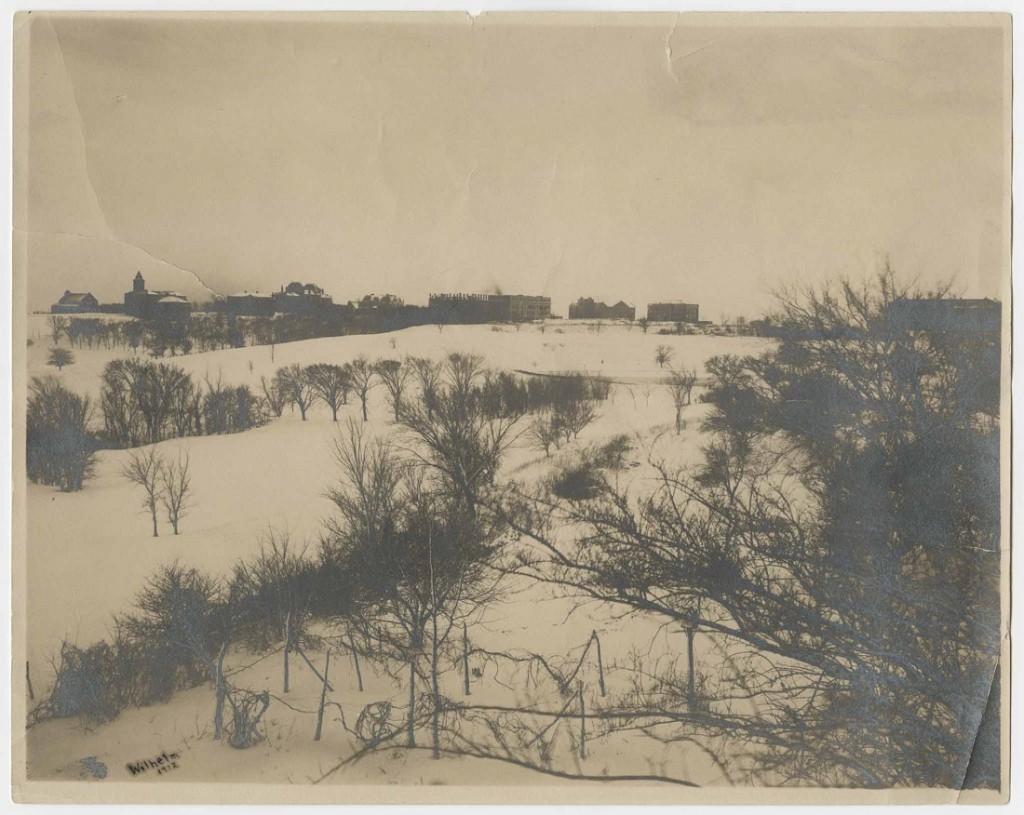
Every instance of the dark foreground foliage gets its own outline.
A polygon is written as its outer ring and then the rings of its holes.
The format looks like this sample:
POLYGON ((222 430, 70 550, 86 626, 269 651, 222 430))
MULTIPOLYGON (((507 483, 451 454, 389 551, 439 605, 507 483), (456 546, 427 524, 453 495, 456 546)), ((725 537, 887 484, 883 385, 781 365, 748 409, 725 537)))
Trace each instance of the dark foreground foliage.
POLYGON ((977 332, 905 330, 887 319, 892 301, 910 296, 885 275, 873 285, 802 294, 782 301, 775 323, 784 327, 778 348, 756 358, 720 357, 708 362, 711 439, 700 465, 687 471, 656 464, 656 489, 642 494, 576 473, 543 489, 520 488, 505 502, 506 517, 537 544, 532 555, 511 565, 515 572, 554 580, 584 596, 699 629, 729 656, 713 681, 708 713, 687 709, 683 692, 659 698, 639 689, 628 704, 661 722, 652 730, 665 739, 730 746, 718 758, 767 782, 870 787, 991 785, 999 780, 997 741, 984 733, 982 714, 995 703, 1000 647, 999 337, 977 332), (552 532, 567 527, 583 530, 569 543, 552 532))

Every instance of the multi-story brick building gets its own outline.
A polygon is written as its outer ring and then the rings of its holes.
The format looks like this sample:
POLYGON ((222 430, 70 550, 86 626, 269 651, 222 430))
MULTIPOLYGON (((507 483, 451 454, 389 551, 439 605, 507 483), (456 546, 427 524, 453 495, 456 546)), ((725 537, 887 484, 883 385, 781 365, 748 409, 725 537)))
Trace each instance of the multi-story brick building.
POLYGON ((685 303, 677 301, 648 304, 647 318, 648 322, 699 323, 699 306, 695 304, 685 303))
POLYGON ((551 316, 551 302, 550 297, 522 295, 446 293, 429 295, 429 308, 433 312, 434 318, 443 322, 460 323, 477 323, 506 321, 517 322, 543 319, 551 316))

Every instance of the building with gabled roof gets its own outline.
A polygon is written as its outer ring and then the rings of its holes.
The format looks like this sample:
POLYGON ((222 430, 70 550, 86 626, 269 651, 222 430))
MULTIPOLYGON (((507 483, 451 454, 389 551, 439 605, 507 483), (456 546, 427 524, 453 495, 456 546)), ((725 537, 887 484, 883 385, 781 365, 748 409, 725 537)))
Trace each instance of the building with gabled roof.
POLYGON ((74 313, 91 313, 100 311, 98 299, 89 292, 77 293, 66 290, 57 303, 51 305, 51 313, 57 314, 74 313))
POLYGON ((582 297, 569 306, 568 313, 569 319, 627 319, 631 321, 635 319, 635 307, 628 304, 621 300, 610 307, 604 302, 582 297))

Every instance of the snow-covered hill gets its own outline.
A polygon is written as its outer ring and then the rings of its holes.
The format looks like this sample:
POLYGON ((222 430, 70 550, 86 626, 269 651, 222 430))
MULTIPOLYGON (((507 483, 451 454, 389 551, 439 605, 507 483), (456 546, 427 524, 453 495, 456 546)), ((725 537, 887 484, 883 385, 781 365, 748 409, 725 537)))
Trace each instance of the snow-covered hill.
MULTIPOLYGON (((148 576, 174 560, 224 576, 236 561, 253 553, 270 527, 312 544, 331 506, 322 493, 337 477, 331 449, 336 431, 359 407, 349 404, 335 425, 325 407, 314 407, 305 423, 292 411, 260 428, 236 435, 193 437, 162 442, 161 449, 189 451, 195 503, 175 537, 166 523, 154 539, 137 490, 119 475, 126 451, 101 451, 94 476, 78 494, 30 483, 27 494, 28 574, 14 576, 27 584, 28 657, 38 697, 52 682, 51 662, 64 639, 84 646, 106 636, 112 613, 128 609, 148 576)), ((644 445, 657 441, 657 455, 681 462, 696 460, 701 442, 697 419, 707 408, 697 403, 686 409, 687 429, 678 437, 671 429, 675 411, 654 358, 658 344, 673 348, 673 366, 701 370, 713 354, 753 354, 768 347, 765 340, 698 336, 663 336, 620 325, 606 325, 599 332, 582 325, 552 322, 541 329, 538 325, 421 327, 388 334, 342 337, 188 355, 171 360, 194 374, 257 387, 260 378, 289 363, 346 362, 356 357, 442 356, 453 351, 481 354, 492 368, 546 372, 581 370, 607 375, 618 382, 597 421, 583 431, 574 446, 604 440, 617 433, 638 434, 644 445)), ((268 742, 243 755, 206 737, 214 698, 207 687, 180 693, 168 704, 127 711, 115 721, 85 732, 72 720, 45 722, 29 731, 30 774, 56 778, 77 777, 81 757, 95 756, 120 777, 126 764, 166 750, 180 752, 182 768, 175 780, 310 781, 352 751, 350 738, 338 723, 329 722, 322 743, 311 741, 320 681, 301 664, 287 704, 274 702, 267 720, 268 742)), ((571 602, 537 586, 524 586, 472 636, 489 647, 541 649, 555 656, 583 644, 595 626, 604 630, 605 661, 624 662, 632 649, 652 647, 657 653, 680 651, 686 639, 647 620, 610 621, 600 608, 570 612, 571 602)), ((422 755, 387 751, 330 779, 352 783, 443 783, 465 777, 465 771, 422 755)), ((76 362, 59 373, 44 364, 49 342, 45 316, 35 314, 30 321, 29 376, 53 372, 72 390, 98 397, 101 370, 108 360, 128 355, 125 350, 74 350, 76 362)), ((621 738, 609 744, 596 744, 583 772, 598 773, 614 757, 617 772, 649 772, 663 761, 680 762, 679 749, 669 755, 650 739, 636 756, 621 738)), ((383 677, 369 678, 365 693, 355 691, 349 658, 340 657, 333 672, 337 686, 331 697, 352 718, 367 702, 402 693, 383 677)), ((526 479, 544 474, 552 461, 521 443, 508 454, 503 475, 526 479)), ((243 686, 280 693, 279 656, 267 659, 235 677, 243 686)), ((542 776, 486 761, 479 781, 544 783, 542 776)), ((382 387, 371 394, 370 423, 373 434, 395 433, 382 387)), ((521 702, 519 694, 486 675, 475 683, 476 697, 521 702)), ((675 770, 714 778, 716 770, 691 755, 675 770)), ((234 653, 228 663, 238 668, 255 657, 234 653)), ((620 681, 611 669, 608 683, 620 681)))

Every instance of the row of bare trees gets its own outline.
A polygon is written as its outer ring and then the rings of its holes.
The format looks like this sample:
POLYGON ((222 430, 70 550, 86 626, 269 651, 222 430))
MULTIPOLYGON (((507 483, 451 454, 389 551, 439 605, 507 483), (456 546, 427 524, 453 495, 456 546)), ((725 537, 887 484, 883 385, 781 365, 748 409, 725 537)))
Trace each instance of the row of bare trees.
POLYGON ((316 401, 323 402, 331 411, 333 421, 337 421, 339 409, 347 403, 351 394, 359 398, 364 422, 368 420, 368 405, 369 393, 377 384, 378 371, 382 363, 373 364, 364 357, 358 357, 352 361, 343 365, 320 363, 304 366, 297 363, 280 368, 271 380, 261 378, 262 391, 266 402, 277 417, 281 416, 285 407, 290 405, 298 409, 304 422, 307 418, 307 412, 316 401))
MULTIPOLYGON (((368 395, 375 387, 384 386, 394 422, 401 423, 412 417, 404 415, 421 407, 430 416, 437 403, 439 389, 453 390, 489 418, 517 417, 529 412, 556 410, 586 414, 594 412, 582 407, 608 398, 611 384, 605 379, 577 374, 546 377, 519 375, 485 369, 479 356, 454 354, 440 360, 416 357, 370 360, 361 356, 343 365, 322 363, 305 366, 294 364, 280 368, 271 380, 261 379, 263 396, 275 415, 279 416, 289 404, 298 410, 304 420, 315 401, 323 402, 331 411, 333 420, 337 421, 339 408, 353 395, 359 399, 363 420, 368 421, 368 395), (418 397, 407 403, 406 395, 414 391, 418 397)), ((583 426, 589 421, 577 415, 571 422, 583 426)))
MULTIPOLYGON (((49 320, 51 341, 55 348, 59 346, 61 338, 65 337, 72 348, 84 349, 103 348, 127 348, 137 353, 141 348, 155 357, 190 353, 196 345, 195 338, 201 334, 202 320, 194 325, 190 322, 158 320, 114 320, 92 317, 71 317, 52 315, 49 320)), ((232 347, 226 343, 215 347, 232 347)), ((212 350, 205 346, 198 350, 212 350)))
POLYGON ((100 404, 104 425, 104 434, 109 444, 118 447, 135 447, 177 437, 245 431, 265 423, 268 417, 263 401, 247 386, 226 385, 219 375, 215 378, 208 376, 198 384, 190 374, 177 365, 130 358, 110 361, 105 367, 102 377, 100 404))

